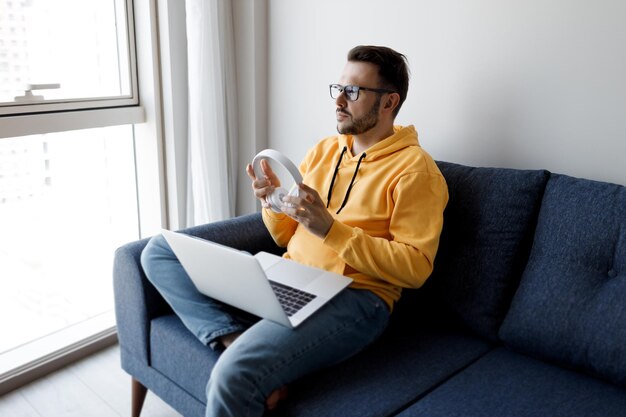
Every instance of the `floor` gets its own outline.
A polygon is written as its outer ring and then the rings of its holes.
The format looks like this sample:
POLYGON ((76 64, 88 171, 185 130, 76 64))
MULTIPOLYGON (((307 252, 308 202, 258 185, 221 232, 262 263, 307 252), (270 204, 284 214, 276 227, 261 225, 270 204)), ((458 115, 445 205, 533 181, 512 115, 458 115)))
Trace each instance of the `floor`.
MULTIPOLYGON (((119 366, 119 346, 115 345, 16 390, 0 397, 0 417, 130 417, 131 405, 131 388, 130 377, 119 366)), ((148 392, 142 412, 141 417, 180 417, 182 416, 152 393, 148 392)))

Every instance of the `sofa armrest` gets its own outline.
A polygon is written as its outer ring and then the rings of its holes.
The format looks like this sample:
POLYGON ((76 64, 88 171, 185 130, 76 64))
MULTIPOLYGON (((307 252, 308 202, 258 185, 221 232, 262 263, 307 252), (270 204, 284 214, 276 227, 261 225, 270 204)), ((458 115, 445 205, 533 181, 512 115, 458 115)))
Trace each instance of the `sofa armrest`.
POLYGON ((145 239, 127 244, 117 249, 114 256, 113 277, 115 310, 118 336, 123 355, 127 352, 132 352, 133 356, 140 358, 142 363, 148 364, 148 348, 149 320, 159 314, 155 310, 163 308, 164 301, 147 279, 140 264, 140 256, 149 239, 145 239))
MULTIPOLYGON (((131 354, 145 364, 149 363, 149 338, 150 320, 172 311, 157 291, 147 279, 140 263, 140 256, 149 239, 144 239, 123 245, 115 251, 113 275, 115 306, 118 336, 123 355, 131 354)), ((256 213, 227 220, 210 223, 182 230, 182 232, 252 253, 263 251, 280 254, 284 251, 275 244, 264 225, 260 213, 256 213)))

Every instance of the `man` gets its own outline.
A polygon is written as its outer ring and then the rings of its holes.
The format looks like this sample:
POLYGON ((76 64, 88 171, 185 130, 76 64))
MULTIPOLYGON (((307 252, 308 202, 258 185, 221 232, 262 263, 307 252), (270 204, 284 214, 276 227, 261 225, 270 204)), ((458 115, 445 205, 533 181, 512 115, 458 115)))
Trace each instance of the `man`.
POLYGON ((400 298, 401 288, 420 287, 431 273, 442 227, 444 210, 448 197, 445 181, 433 160, 419 145, 414 127, 393 126, 408 89, 408 69, 403 55, 385 47, 359 46, 350 51, 338 84, 330 84, 330 93, 335 102, 338 135, 324 139, 309 151, 299 167, 303 177, 300 197, 284 197, 283 213, 269 211, 265 198, 280 182, 266 161, 262 161, 263 178, 257 178, 249 164, 247 169, 255 196, 262 201, 264 222, 277 244, 287 248, 285 256, 299 262, 352 277, 354 283, 296 329, 291 329, 266 320, 255 321, 243 314, 197 293, 162 237, 153 238, 142 255, 142 263, 148 276, 189 329, 203 342, 215 349, 224 349, 212 372, 207 388, 207 416, 262 416, 266 408, 273 408, 284 393, 286 385, 314 371, 340 362, 357 353, 378 338, 385 329, 394 304, 400 298), (318 191, 326 192, 325 202, 318 191))

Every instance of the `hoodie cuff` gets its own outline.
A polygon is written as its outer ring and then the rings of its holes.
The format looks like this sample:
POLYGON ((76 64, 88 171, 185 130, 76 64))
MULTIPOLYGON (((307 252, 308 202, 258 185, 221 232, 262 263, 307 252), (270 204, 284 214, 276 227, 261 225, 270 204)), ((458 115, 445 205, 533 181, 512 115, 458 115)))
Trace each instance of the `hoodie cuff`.
POLYGON ((352 238, 353 234, 353 228, 340 222, 337 220, 335 220, 323 241, 323 243, 331 248, 336 252, 340 254, 342 253, 347 245, 347 242, 352 238))
POLYGON ((274 223, 278 223, 285 219, 287 215, 283 213, 277 213, 272 210, 268 208, 263 208, 262 211, 262 215, 263 219, 274 223))

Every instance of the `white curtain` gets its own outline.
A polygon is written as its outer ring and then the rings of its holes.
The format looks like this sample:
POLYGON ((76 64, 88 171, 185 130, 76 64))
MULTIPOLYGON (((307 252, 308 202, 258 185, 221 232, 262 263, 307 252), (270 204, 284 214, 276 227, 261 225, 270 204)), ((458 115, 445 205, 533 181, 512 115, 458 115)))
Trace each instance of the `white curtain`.
POLYGON ((188 63, 189 127, 188 148, 189 152, 188 171, 187 226, 191 226, 232 217, 235 213, 237 174, 237 140, 234 41, 232 7, 232 0, 186 0, 188 63))

